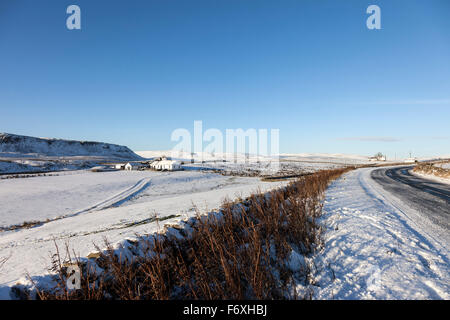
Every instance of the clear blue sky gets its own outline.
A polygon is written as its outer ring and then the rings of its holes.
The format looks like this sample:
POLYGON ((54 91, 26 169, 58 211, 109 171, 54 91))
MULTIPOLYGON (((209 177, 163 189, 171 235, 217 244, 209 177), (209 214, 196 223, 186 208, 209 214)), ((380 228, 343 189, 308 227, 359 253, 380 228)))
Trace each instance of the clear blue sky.
POLYGON ((450 0, 369 0, 276 0, 132 0, 128 1, 94 0, 1 0, 0 8, 0 132, 49 137, 103 141, 127 145, 135 150, 169 149, 175 144, 169 140, 172 130, 182 127, 193 130, 193 120, 203 120, 204 128, 280 128, 280 151, 285 153, 316 152, 366 154, 382 151, 390 156, 406 156, 409 151, 418 156, 450 154, 450 0), (71 4, 80 5, 83 30, 68 31, 66 27, 66 7, 71 4), (382 30, 367 30, 365 10, 371 3, 381 6, 382 30))

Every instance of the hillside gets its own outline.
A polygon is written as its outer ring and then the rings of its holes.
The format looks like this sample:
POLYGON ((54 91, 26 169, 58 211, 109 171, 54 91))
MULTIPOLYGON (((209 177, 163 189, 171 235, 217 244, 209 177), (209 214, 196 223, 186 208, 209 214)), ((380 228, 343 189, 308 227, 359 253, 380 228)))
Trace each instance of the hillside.
POLYGON ((70 140, 58 139, 40 138, 4 133, 0 133, 0 157, 6 157, 10 156, 17 157, 23 156, 32 157, 40 156, 49 157, 77 157, 81 156, 109 158, 130 159, 140 159, 140 157, 127 147, 118 145, 99 142, 70 140))

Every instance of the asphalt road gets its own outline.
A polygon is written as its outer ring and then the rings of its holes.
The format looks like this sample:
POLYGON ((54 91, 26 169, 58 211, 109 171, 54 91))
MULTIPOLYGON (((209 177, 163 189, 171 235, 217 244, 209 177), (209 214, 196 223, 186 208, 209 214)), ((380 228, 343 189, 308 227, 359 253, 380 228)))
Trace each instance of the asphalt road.
POLYGON ((436 224, 440 227, 450 231, 450 185, 415 176, 408 171, 414 167, 410 166, 405 167, 383 168, 372 171, 371 178, 381 185, 384 189, 429 218, 429 220, 436 224))

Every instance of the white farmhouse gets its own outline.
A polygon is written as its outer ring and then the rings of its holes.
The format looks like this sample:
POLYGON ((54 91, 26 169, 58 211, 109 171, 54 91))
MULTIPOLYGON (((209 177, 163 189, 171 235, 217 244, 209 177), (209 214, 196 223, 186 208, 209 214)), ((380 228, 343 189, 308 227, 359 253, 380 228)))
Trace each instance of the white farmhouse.
POLYGON ((180 170, 182 169, 181 164, 174 160, 161 160, 159 161, 155 161, 150 164, 151 168, 155 170, 159 170, 164 171, 162 170, 173 171, 180 170))

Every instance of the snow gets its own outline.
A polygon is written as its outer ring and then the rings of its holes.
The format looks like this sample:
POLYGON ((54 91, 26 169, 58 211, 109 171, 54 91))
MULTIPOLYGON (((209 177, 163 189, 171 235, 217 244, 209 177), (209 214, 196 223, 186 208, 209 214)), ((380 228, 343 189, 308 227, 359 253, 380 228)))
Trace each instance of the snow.
POLYGON ((5 156, 22 157, 26 156, 30 157, 51 156, 63 157, 64 156, 95 156, 112 158, 133 159, 141 158, 128 148, 124 146, 99 142, 67 140, 31 137, 5 133, 0 133, 0 156, 5 156))
POLYGON ((141 180, 150 177, 153 172, 141 172, 137 171, 127 172, 123 171, 111 172, 93 172, 81 171, 49 176, 39 176, 30 178, 8 179, 0 179, 0 202, 3 206, 0 210, 0 227, 8 226, 21 223, 31 219, 41 221, 58 217, 72 215, 95 206, 106 199, 113 197, 127 189, 131 188, 141 180))
POLYGON ((234 174, 252 176, 283 175, 291 175, 309 173, 322 169, 331 169, 344 167, 350 165, 364 164, 368 163, 368 157, 360 156, 336 154, 282 154, 274 156, 261 156, 240 154, 214 153, 199 152, 192 156, 191 153, 166 150, 167 151, 137 151, 136 153, 142 157, 150 159, 165 156, 184 162, 183 168, 190 170, 211 170, 220 171, 229 174, 234 174), (195 163, 190 163, 192 159, 195 163))
POLYGON ((100 165, 106 162, 132 160, 141 160, 142 158, 126 147, 112 144, 97 142, 67 140, 30 137, 4 133, 0 133, 0 174, 43 172, 76 170, 85 169, 100 165))
POLYGON ((440 164, 436 164, 437 167, 440 167, 444 169, 450 169, 450 163, 442 163, 440 164))
MULTIPOLYGON (((197 162, 201 160, 210 162, 215 161, 219 161, 223 159, 236 159, 243 163, 246 159, 251 160, 258 160, 265 162, 278 158, 282 161, 288 161, 311 162, 319 163, 322 162, 342 164, 356 164, 369 163, 368 156, 337 154, 315 153, 284 154, 269 156, 247 156, 243 154, 211 153, 204 152, 194 153, 193 159, 197 162)), ((146 158, 152 158, 164 156, 170 156, 182 160, 189 161, 192 157, 191 153, 183 152, 179 152, 170 150, 160 151, 135 151, 140 156, 146 158)))
POLYGON ((32 171, 33 168, 28 167, 30 166, 24 165, 23 165, 20 163, 15 162, 11 161, 0 161, 0 173, 3 172, 19 172, 32 171))
MULTIPOLYGON (((314 299, 450 299, 449 234, 426 221, 420 214, 385 191, 370 178, 371 168, 354 170, 333 183, 327 191, 322 222, 326 229, 324 236, 325 243, 321 252, 316 255, 311 263, 315 278, 314 299)), ((300 289, 305 288, 299 284, 300 289)))
POLYGON ((450 184, 450 178, 446 178, 437 176, 432 174, 428 174, 421 172, 410 170, 411 173, 419 177, 420 177, 438 182, 448 184, 450 184))
POLYGON ((17 159, 5 161, 0 159, 0 174, 32 173, 43 172, 62 171, 79 170, 89 168, 95 166, 98 162, 103 160, 97 159, 90 159, 86 158, 85 160, 71 159, 63 159, 55 160, 51 159, 41 160, 31 160, 17 159))
MULTIPOLYGON (((32 221, 40 221, 35 227, 0 232, 0 299, 9 299, 9 287, 24 279, 27 273, 35 279, 45 279, 55 248, 54 241, 62 248, 66 243, 82 258, 97 250, 94 244, 102 247, 105 236, 112 244, 126 244, 126 239, 136 239, 137 235, 153 234, 164 227, 196 215, 196 210, 205 213, 219 207, 225 198, 244 197, 259 190, 264 191, 284 185, 286 182, 264 182, 257 178, 220 175, 203 169, 237 172, 264 172, 274 157, 265 157, 258 163, 245 163, 246 155, 238 155, 238 163, 222 161, 227 156, 206 154, 196 155, 206 162, 183 165, 188 170, 174 172, 130 171, 93 172, 89 170, 65 171, 46 175, 12 179, 0 179, 0 228, 32 221)), ((298 284, 299 292, 313 288, 315 299, 450 299, 449 234, 425 220, 418 212, 385 191, 370 178, 371 167, 353 171, 333 183, 326 193, 324 212, 321 222, 325 226, 324 243, 320 251, 310 258, 292 250, 286 263, 293 272, 312 268, 314 284, 298 284)), ((89 168, 100 163, 95 157, 85 156, 63 159, 26 154, 28 159, 12 152, 0 153, 0 172, 6 172, 61 168, 70 169, 89 168)), ((279 156, 282 172, 306 172, 368 163, 367 157, 335 154, 284 154, 279 156)), ((166 150, 137 153, 147 158, 171 155, 166 150)), ((190 153, 178 154, 178 160, 190 160, 190 153)))
POLYGON ((287 182, 264 182, 257 178, 230 177, 217 174, 194 171, 160 172, 146 171, 142 172, 132 171, 101 172, 79 171, 61 175, 4 180, 0 180, 0 216, 3 226, 34 220, 44 221, 41 225, 27 229, 0 232, 0 259, 9 258, 0 270, 0 299, 9 299, 9 288, 29 273, 34 279, 42 279, 48 272, 51 262, 51 254, 56 252, 54 240, 62 249, 67 241, 71 247, 81 258, 96 250, 94 243, 102 247, 105 236, 112 244, 135 238, 137 234, 151 234, 163 228, 165 224, 172 224, 196 215, 196 206, 202 214, 219 207, 225 198, 235 199, 240 196, 244 197, 259 190, 264 191, 283 185, 287 182), (53 221, 45 222, 46 218, 63 217, 53 221), (161 221, 155 221, 156 216, 161 221))
POLYGON ((302 153, 298 154, 280 154, 280 158, 285 160, 298 161, 324 162, 343 164, 360 164, 369 163, 369 157, 365 156, 358 155, 340 154, 313 153, 302 153))
POLYGON ((182 165, 186 170, 218 170, 227 174, 250 175, 258 175, 262 176, 267 175, 292 175, 304 173, 310 173, 315 172, 318 170, 332 169, 342 167, 345 165, 332 163, 322 163, 290 162, 285 162, 281 161, 278 166, 271 166, 270 162, 251 163, 233 162, 207 162, 199 164, 195 163, 182 165))

